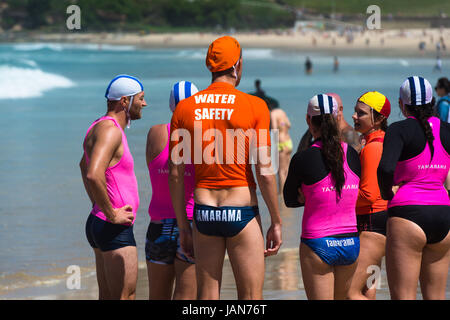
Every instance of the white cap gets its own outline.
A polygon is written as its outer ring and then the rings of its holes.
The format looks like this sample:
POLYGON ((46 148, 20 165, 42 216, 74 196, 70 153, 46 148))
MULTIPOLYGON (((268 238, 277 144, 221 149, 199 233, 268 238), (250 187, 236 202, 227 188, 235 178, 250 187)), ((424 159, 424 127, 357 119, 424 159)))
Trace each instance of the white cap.
POLYGON ((188 81, 182 81, 175 83, 171 90, 169 104, 170 110, 173 112, 180 101, 191 96, 192 95, 196 94, 198 91, 197 87, 192 83, 188 81))
POLYGON ((431 85, 428 80, 422 77, 418 76, 412 76, 405 80, 401 86, 399 92, 400 98, 404 104, 414 106, 418 106, 427 104, 431 102, 433 97, 433 90, 431 85))
POLYGON ((331 96, 323 94, 319 94, 311 98, 308 104, 307 114, 312 117, 312 116, 316 116, 326 114, 331 114, 337 117, 338 110, 338 106, 337 102, 335 98, 331 96))
POLYGON ((144 91, 143 85, 137 78, 127 75, 118 75, 112 80, 108 86, 106 91, 105 96, 108 100, 116 101, 121 99, 121 97, 126 96, 133 96, 143 91, 144 91))

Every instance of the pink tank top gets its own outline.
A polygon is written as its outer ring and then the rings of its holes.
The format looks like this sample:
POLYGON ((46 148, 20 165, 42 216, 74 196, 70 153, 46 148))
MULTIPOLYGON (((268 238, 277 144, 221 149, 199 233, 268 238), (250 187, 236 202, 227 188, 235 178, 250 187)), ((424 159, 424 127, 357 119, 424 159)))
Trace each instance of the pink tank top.
POLYGON ((449 197, 444 185, 450 166, 450 157, 442 145, 440 138, 440 119, 431 116, 428 120, 431 126, 434 139, 433 143, 434 149, 433 158, 430 163, 431 155, 431 151, 427 143, 423 151, 416 157, 403 161, 398 161, 394 174, 394 185, 403 184, 398 190, 394 197, 388 204, 388 208, 397 206, 414 205, 450 205, 449 197))
MULTIPOLYGON (((136 213, 139 206, 139 200, 138 187, 134 169, 134 162, 128 146, 126 136, 123 130, 113 117, 105 116, 96 120, 88 129, 85 138, 85 140, 90 130, 99 122, 105 120, 110 120, 114 122, 115 126, 121 130, 122 135, 123 155, 117 164, 106 169, 105 174, 107 189, 107 193, 113 208, 120 208, 126 205, 131 205, 134 216, 133 225, 136 218, 136 213)), ((91 213, 92 214, 105 221, 111 222, 95 203, 91 213)), ((84 151, 85 156, 88 165, 89 159, 85 149, 84 151)))
MULTIPOLYGON (((151 161, 148 166, 152 188, 152 196, 148 211, 152 221, 171 218, 177 218, 173 207, 168 184, 168 170, 169 150, 170 128, 170 124, 167 124, 167 129, 169 138, 165 147, 162 152, 151 161)), ((185 164, 185 174, 184 178, 185 192, 186 210, 188 219, 192 220, 194 204, 193 194, 195 184, 194 169, 194 165, 190 164, 185 164)))
MULTIPOLYGON (((356 214, 355 210, 359 187, 359 177, 352 171, 348 165, 346 156, 347 150, 347 143, 342 143, 344 154, 344 167, 345 183, 342 189, 341 197, 337 199, 337 193, 330 173, 323 179, 315 184, 309 185, 302 184, 301 187, 305 200, 305 205, 302 222, 302 238, 310 239, 314 239, 332 235, 357 232, 356 214)), ((311 146, 321 148, 323 142, 319 141, 311 146)))

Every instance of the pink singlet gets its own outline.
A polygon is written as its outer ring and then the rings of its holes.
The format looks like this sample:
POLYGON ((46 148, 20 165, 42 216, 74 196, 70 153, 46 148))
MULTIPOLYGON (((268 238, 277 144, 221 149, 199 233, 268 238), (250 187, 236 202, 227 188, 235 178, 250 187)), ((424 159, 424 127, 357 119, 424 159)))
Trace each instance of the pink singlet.
MULTIPOLYGON (((169 138, 165 147, 162 152, 151 161, 148 166, 152 188, 152 198, 148 210, 151 220, 172 219, 177 218, 173 207, 168 184, 168 168, 169 152, 170 130, 170 124, 167 124, 167 129, 169 138)), ((193 194, 195 182, 194 171, 194 165, 190 164, 185 164, 185 174, 184 178, 185 192, 186 210, 188 219, 192 220, 194 204, 193 194)))
MULTIPOLYGON (((345 182, 341 194, 341 198, 337 198, 337 193, 330 173, 323 179, 315 184, 309 185, 302 184, 301 187, 305 200, 305 207, 302 222, 302 233, 301 237, 307 239, 315 239, 333 235, 357 232, 356 214, 355 209, 359 186, 359 177, 352 171, 348 165, 346 156, 347 152, 347 143, 342 143, 344 154, 344 168, 345 182)), ((321 148, 323 142, 319 141, 311 146, 321 148)))
POLYGON ((450 205, 449 197, 444 185, 449 170, 450 162, 450 157, 443 147, 440 138, 440 119, 431 116, 428 120, 431 126, 434 138, 433 144, 434 148, 433 158, 430 163, 431 155, 431 151, 427 142, 425 148, 420 154, 413 158, 403 161, 398 161, 394 174, 394 185, 404 184, 398 190, 394 197, 388 204, 388 208, 397 206, 414 205, 450 205))
MULTIPOLYGON (((131 205, 134 216, 133 225, 136 218, 136 213, 139 206, 139 200, 138 187, 134 169, 134 161, 129 149, 125 133, 121 127, 114 118, 108 116, 104 116, 93 122, 93 124, 88 129, 85 137, 85 141, 90 130, 99 122, 105 120, 110 120, 114 122, 115 126, 119 128, 122 134, 123 154, 118 163, 113 166, 106 169, 105 174, 108 196, 113 208, 120 208, 126 205, 131 205)), ((105 221, 111 222, 95 203, 91 213, 92 214, 105 221)), ((87 164, 89 164, 89 157, 84 149, 87 164)))

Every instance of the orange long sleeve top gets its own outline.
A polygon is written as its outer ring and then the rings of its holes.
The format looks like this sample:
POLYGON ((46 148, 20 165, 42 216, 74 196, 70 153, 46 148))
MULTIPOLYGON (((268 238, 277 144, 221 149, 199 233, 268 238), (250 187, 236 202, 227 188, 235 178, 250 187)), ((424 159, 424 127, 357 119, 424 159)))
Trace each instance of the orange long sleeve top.
POLYGON ((385 132, 381 130, 377 130, 366 136, 365 135, 366 143, 360 154, 361 168, 361 176, 358 197, 356 205, 356 212, 358 215, 369 214, 386 210, 388 201, 382 199, 378 185, 377 170, 382 155, 385 132))

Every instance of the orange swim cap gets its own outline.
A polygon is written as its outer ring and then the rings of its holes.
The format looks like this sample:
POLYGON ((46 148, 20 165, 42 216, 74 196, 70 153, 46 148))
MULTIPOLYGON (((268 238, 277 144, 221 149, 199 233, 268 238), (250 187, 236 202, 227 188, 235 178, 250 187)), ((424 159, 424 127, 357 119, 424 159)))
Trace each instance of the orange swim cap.
POLYGON ((378 112, 388 118, 390 114, 391 108, 389 100, 382 94, 376 91, 371 91, 373 92, 367 92, 361 96, 358 100, 359 101, 363 103, 364 103, 378 112))
POLYGON ((212 42, 209 47, 206 58, 206 65, 208 69, 212 72, 217 72, 226 70, 234 66, 238 61, 241 55, 241 48, 239 42, 235 38, 228 36, 223 37, 219 38, 212 42))

